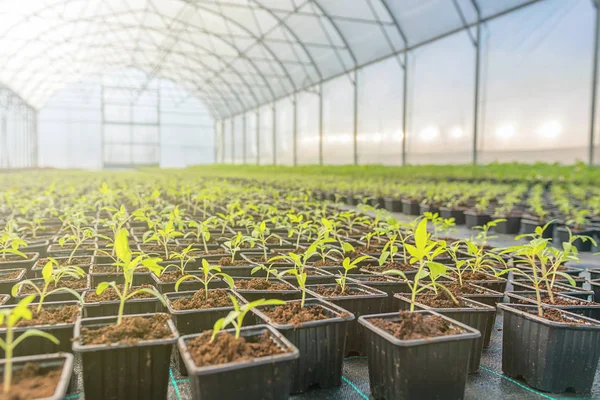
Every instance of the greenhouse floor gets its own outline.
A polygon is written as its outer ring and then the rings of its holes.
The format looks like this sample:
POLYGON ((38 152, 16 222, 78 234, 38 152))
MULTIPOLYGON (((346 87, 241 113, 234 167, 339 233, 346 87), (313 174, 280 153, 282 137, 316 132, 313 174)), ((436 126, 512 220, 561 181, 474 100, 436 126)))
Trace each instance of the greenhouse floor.
MULTIPOLYGON (((540 392, 529 387, 525 383, 503 375, 501 366, 502 348, 502 312, 498 310, 495 327, 489 348, 484 350, 482 354, 481 363, 478 373, 470 375, 466 387, 465 400, 501 399, 506 400, 563 399, 600 399, 600 367, 597 372, 594 385, 591 393, 584 395, 570 393, 556 394, 540 392)), ((325 390, 315 389, 300 395, 290 397, 296 399, 332 400, 336 399, 353 400, 371 399, 368 375, 367 357, 349 357, 344 360, 343 373, 343 381, 340 387, 325 390)), ((189 379, 180 375, 173 362, 170 371, 171 382, 169 386, 168 399, 173 400, 191 399, 189 379)), ((591 253, 585 253, 580 256, 582 261, 579 267, 584 268, 600 266, 600 256, 593 257, 591 253)), ((492 246, 506 246, 514 244, 514 235, 497 235, 498 237, 489 241, 492 246)), ((75 370, 78 376, 77 391, 66 398, 69 400, 84 399, 82 381, 79 373, 79 362, 75 370)), ((464 227, 457 227, 458 231, 451 236, 462 238, 469 237, 477 233, 464 227)), ((407 216, 400 214, 393 214, 398 220, 411 220, 407 216)))

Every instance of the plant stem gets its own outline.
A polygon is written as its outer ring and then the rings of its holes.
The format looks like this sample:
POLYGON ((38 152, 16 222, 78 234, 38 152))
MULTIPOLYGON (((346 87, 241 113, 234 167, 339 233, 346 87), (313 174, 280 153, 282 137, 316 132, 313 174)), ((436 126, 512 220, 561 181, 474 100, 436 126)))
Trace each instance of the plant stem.
POLYGON ((543 317, 543 313, 542 306, 541 297, 540 293, 538 276, 537 269, 534 256, 530 259, 532 265, 534 276, 534 288, 536 292, 536 296, 538 311, 538 316, 543 317))
POLYGON ((302 293, 301 304, 301 308, 304 308, 306 295, 305 289, 306 291, 305 287, 302 287, 302 293))
POLYGON ((418 282, 416 278, 416 277, 420 276, 422 270, 424 266, 423 260, 419 260, 419 268, 417 273, 415 276, 415 281, 413 285, 411 297, 410 312, 414 312, 416 296, 418 288, 418 282))

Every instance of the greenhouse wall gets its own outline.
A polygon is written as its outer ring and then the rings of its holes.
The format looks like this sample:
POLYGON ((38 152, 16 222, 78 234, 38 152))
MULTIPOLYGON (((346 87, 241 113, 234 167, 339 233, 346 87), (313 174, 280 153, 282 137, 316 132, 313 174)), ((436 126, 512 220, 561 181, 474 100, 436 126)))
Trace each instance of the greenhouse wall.
POLYGON ((0 169, 37 167, 37 147, 33 144, 37 142, 37 112, 12 91, 0 86, 0 169))

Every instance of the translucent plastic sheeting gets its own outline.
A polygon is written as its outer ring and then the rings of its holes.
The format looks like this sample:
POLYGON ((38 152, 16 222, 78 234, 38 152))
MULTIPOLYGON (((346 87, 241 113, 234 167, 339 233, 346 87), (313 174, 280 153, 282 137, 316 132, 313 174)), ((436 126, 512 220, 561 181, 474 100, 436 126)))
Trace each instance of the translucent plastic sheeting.
POLYGON ((403 93, 403 77, 402 61, 396 58, 392 58, 382 62, 371 65, 360 70, 358 74, 358 135, 357 139, 358 145, 358 162, 362 164, 380 164, 396 165, 402 163, 402 142, 403 138, 402 127, 403 93))
POLYGON ((232 133, 232 119, 225 119, 223 125, 223 147, 224 145, 223 154, 223 161, 226 163, 233 163, 233 155, 232 148, 233 150, 232 133))
POLYGON ((294 165, 294 120, 294 107, 293 98, 287 97, 276 103, 276 109, 277 113, 276 122, 276 133, 277 131, 276 150, 277 155, 276 160, 277 164, 286 165, 294 165))
POLYGON ((247 112, 246 115, 246 140, 245 144, 246 148, 246 164, 258 164, 258 145, 257 138, 258 140, 257 131, 257 112, 247 112))
POLYGON ((215 151, 216 163, 224 163, 224 138, 223 131, 224 121, 215 121, 215 138, 216 144, 215 151))
POLYGON ((267 105, 259 109, 259 146, 258 150, 259 154, 259 160, 260 164, 274 164, 275 159, 274 154, 273 109, 272 105, 267 105))
POLYGON ((464 31, 416 49, 409 55, 409 70, 407 136, 407 162, 413 164, 452 163, 467 163, 472 160, 475 48, 464 31))
POLYGON ((349 164, 353 163, 354 151, 353 136, 354 118, 354 88, 350 75, 344 75, 323 84, 323 164, 349 164))
POLYGON ((244 126, 243 115, 239 115, 233 118, 233 139, 234 153, 233 162, 236 164, 240 164, 244 163, 245 150, 244 145, 244 126))
POLYGON ((538 161, 570 163, 587 158, 589 134, 594 22, 594 11, 591 2, 583 0, 566 2, 559 0, 549 0, 523 9, 513 14, 491 21, 486 27, 483 55, 485 54, 482 70, 482 136, 480 142, 480 158, 481 162, 498 161, 516 161, 533 162, 538 161))
POLYGON ((297 98, 297 164, 319 164, 319 144, 320 140, 319 133, 319 87, 313 87, 308 90, 298 93, 297 98))

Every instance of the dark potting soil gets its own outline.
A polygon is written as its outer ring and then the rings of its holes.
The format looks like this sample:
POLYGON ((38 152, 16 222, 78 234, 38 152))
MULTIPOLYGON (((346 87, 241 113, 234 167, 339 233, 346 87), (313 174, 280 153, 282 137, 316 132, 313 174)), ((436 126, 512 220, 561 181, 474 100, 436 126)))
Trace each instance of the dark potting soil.
MULTIPOLYGON (((65 279, 60 280, 57 287, 55 283, 51 283, 48 287, 48 292, 57 288, 67 288, 75 290, 80 290, 88 288, 88 281, 86 278, 76 279, 65 278, 65 279)), ((22 295, 38 293, 30 286, 21 286, 19 294, 22 295)), ((44 285, 44 282, 39 282, 41 283, 37 284, 38 288, 42 289, 44 285)))
POLYGON ((568 318, 562 313, 556 309, 543 309, 543 318, 547 319, 551 321, 556 322, 563 323, 571 325, 579 325, 581 324, 590 325, 590 323, 586 321, 580 319, 572 318, 568 318))
POLYGON ((40 312, 37 312, 36 307, 30 307, 32 314, 31 320, 26 320, 22 319, 15 325, 18 327, 26 327, 44 325, 53 325, 74 323, 80 314, 80 308, 75 305, 67 305, 57 308, 50 308, 46 309, 42 308, 40 312))
POLYGON ((261 257, 247 257, 248 260, 255 263, 264 263, 268 262, 269 257, 268 259, 267 257, 266 260, 264 256, 259 256, 261 257))
POLYGON ((23 272, 20 270, 16 270, 18 271, 11 271, 11 272, 6 274, 0 275, 0 281, 5 281, 17 279, 21 274, 23 272))
POLYGON ((195 364, 200 367, 204 366, 224 364, 234 362, 249 361, 256 358, 271 356, 288 352, 289 350, 282 348, 275 343, 267 332, 255 337, 247 338, 241 337, 236 340, 235 336, 227 332, 220 332, 215 336, 215 340, 211 342, 212 331, 206 331, 204 335, 195 338, 187 342, 187 347, 195 364))
MULTIPOLYGON (((72 252, 75 247, 76 246, 70 245, 61 246, 58 244, 51 248, 55 251, 59 251, 72 252)), ((78 252, 80 250, 84 250, 95 249, 97 245, 88 243, 89 244, 82 244, 77 248, 78 252)))
MULTIPOLYGON (((542 303, 556 305, 560 306, 587 305, 599 305, 599 303, 572 298, 574 299, 571 299, 557 296, 553 296, 553 302, 551 302, 549 296, 541 296, 542 303)), ((535 294, 527 296, 527 298, 532 300, 537 301, 535 294)), ((529 304, 531 303, 523 301, 522 303, 529 304)))
MULTIPOLYGON (((72 258, 71 262, 69 262, 69 257, 61 258, 55 258, 59 266, 78 265, 86 265, 92 263, 92 256, 77 256, 72 258)), ((37 263, 38 268, 43 268, 49 260, 48 258, 40 258, 37 263)))
POLYGON ((300 302, 294 302, 292 303, 287 303, 284 305, 277 306, 267 309, 262 310, 267 316, 271 318, 273 322, 283 325, 291 324, 295 325, 299 325, 306 322, 330 319, 331 317, 327 315, 324 308, 318 305, 307 305, 302 309, 300 302))
POLYGON ((482 272, 477 271, 473 272, 474 271, 470 271, 463 274, 462 278, 469 281, 474 280, 492 280, 492 281, 501 279, 499 277, 491 276, 482 272))
POLYGON ((269 281, 265 279, 255 278, 247 279, 235 281, 235 285, 237 289, 246 290, 256 290, 279 291, 285 291, 296 290, 289 285, 281 283, 276 283, 269 281))
POLYGON ((319 285, 310 289, 322 296, 327 297, 351 296, 364 295, 369 294, 362 291, 351 287, 347 287, 343 293, 340 285, 336 285, 335 287, 329 286, 319 285))
POLYGON ((322 259, 320 260, 309 264, 314 267, 333 266, 338 266, 340 265, 340 261, 330 260, 329 259, 323 260, 322 259))
POLYGON ((384 276, 368 275, 367 274, 367 279, 360 279, 361 281, 372 282, 400 282, 399 280, 384 276))
MULTIPOLYGON (((5 394, 0 389, 0 399, 5 400, 23 400, 43 398, 47 398, 52 397, 59 382, 62 370, 61 368, 41 368, 38 363, 26 363, 22 369, 14 371, 13 379, 9 393, 5 394)), ((3 390, 3 385, 0 386, 3 390)))
POLYGON ((231 257, 223 257, 219 260, 218 264, 221 266, 249 266, 249 262, 244 260, 240 260, 232 261, 231 257))
POLYGON ((28 254, 27 257, 22 257, 18 255, 9 254, 5 254, 1 256, 0 257, 0 263, 5 263, 17 261, 22 261, 30 259, 32 257, 28 254))
POLYGON ((399 270, 405 272, 415 272, 416 270, 412 264, 408 263, 404 263, 398 262, 388 263, 382 266, 380 266, 374 262, 374 264, 370 264, 364 267, 360 268, 367 271, 381 272, 394 269, 399 270))
POLYGON ((162 282, 176 282, 184 275, 178 269, 177 271, 167 272, 165 272, 159 276, 159 281, 162 282))
POLYGON ((400 340, 406 340, 423 339, 460 334, 465 332, 461 329, 453 326, 441 317, 434 315, 424 315, 420 313, 416 313, 405 311, 400 311, 400 321, 392 321, 381 319, 371 319, 370 322, 377 327, 384 330, 400 340))
MULTIPOLYGON (((84 301, 87 303, 93 303, 107 301, 116 301, 121 300, 116 292, 111 286, 100 295, 96 294, 95 290, 87 292, 84 296, 84 301)), ((135 295, 130 299, 138 299, 153 298, 154 296, 146 292, 140 292, 135 295)), ((149 285, 141 285, 143 286, 133 287, 129 290, 129 294, 130 293, 140 288, 148 288, 153 289, 153 286, 149 285)), ((122 289, 122 285, 117 285, 120 292, 122 289)))
MULTIPOLYGON (((122 272, 122 268, 112 265, 93 265, 90 269, 90 273, 101 274, 113 274, 118 272, 122 272)), ((136 269, 135 273, 147 273, 151 271, 146 268, 142 267, 136 269)))
POLYGON ((485 290, 479 289, 468 284, 464 281, 462 286, 457 282, 455 283, 451 283, 443 285, 450 291, 453 295, 458 296, 468 294, 483 294, 487 293, 485 290))
POLYGON ((208 299, 205 296, 205 290, 199 290, 191 298, 180 298, 175 300, 171 303, 173 308, 177 310, 182 310, 205 309, 225 307, 231 307, 232 303, 229 297, 227 290, 217 290, 209 291, 208 299))
POLYGON ((466 304, 462 299, 457 299, 458 303, 453 300, 444 292, 440 292, 436 295, 416 295, 416 302, 434 308, 475 308, 469 304, 466 304))
POLYGON ((158 340, 172 337, 173 335, 167 324, 169 317, 167 314, 156 314, 149 317, 124 317, 120 325, 112 324, 96 328, 82 328, 80 339, 83 345, 108 344, 135 344, 141 341, 150 340, 158 340))

